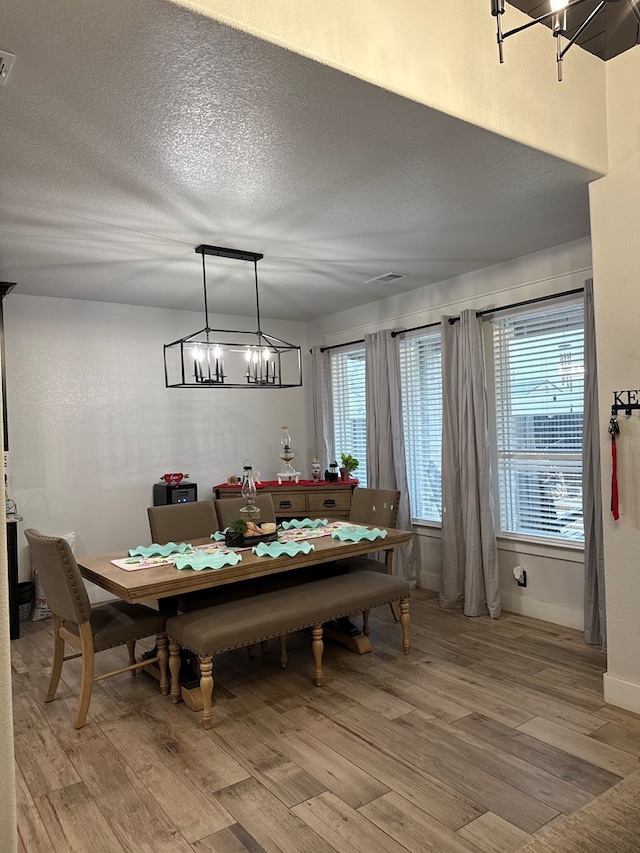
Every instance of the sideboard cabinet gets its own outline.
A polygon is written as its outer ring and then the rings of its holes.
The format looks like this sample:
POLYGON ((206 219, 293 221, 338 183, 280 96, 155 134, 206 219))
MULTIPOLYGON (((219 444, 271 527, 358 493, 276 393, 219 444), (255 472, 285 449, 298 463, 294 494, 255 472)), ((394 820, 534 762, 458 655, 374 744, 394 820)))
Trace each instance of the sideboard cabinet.
MULTIPOLYGON (((282 520, 299 517, 340 519, 347 520, 350 513, 352 493, 357 484, 356 482, 341 482, 330 483, 323 481, 317 484, 305 483, 296 484, 284 482, 280 485, 276 482, 262 483, 258 485, 258 493, 271 493, 277 520, 282 520)), ((242 494, 240 485, 221 484, 213 488, 215 499, 236 498, 242 494)))

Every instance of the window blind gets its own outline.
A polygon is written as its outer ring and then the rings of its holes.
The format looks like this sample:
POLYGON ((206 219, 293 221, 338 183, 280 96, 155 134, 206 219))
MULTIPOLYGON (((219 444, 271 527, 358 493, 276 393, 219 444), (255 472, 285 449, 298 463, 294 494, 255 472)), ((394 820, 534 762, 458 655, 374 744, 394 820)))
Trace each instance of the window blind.
POLYGON ((494 358, 496 403, 496 427, 500 520, 501 532, 555 539, 584 541, 582 506, 582 434, 584 378, 584 323, 583 304, 579 303, 516 314, 493 320, 494 358))
POLYGON ((339 465, 341 453, 353 455, 359 462, 359 466, 354 475, 359 481, 360 485, 366 487, 367 483, 366 458, 366 397, 365 374, 365 351, 363 347, 356 349, 342 350, 331 353, 331 373, 334 419, 334 446, 338 455, 337 460, 339 465))
POLYGON ((442 381, 441 358, 441 332, 437 331, 405 338, 400 341, 400 362, 407 473, 413 520, 442 521, 442 489, 441 466, 442 434, 442 381))

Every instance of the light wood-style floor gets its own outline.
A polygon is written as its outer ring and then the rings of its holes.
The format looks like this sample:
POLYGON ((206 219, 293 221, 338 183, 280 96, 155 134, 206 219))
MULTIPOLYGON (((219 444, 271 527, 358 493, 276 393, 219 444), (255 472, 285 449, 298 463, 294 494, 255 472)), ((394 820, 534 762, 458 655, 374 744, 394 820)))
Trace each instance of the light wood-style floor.
MULTIPOLYGON (((440 611, 431 593, 416 590, 412 596, 412 652, 406 659, 401 652, 400 630, 385 607, 374 612, 370 623, 374 653, 362 656, 326 643, 323 688, 313 686, 309 635, 290 637, 289 669, 280 670, 278 643, 273 640, 265 654, 240 650, 217 658, 213 730, 204 732, 199 715, 159 694, 157 682, 145 674, 116 676, 95 686, 87 727, 77 732, 71 727, 80 670, 76 660, 65 664, 59 698, 46 706, 42 703, 50 669, 50 622, 22 623, 22 638, 12 643, 19 832, 22 852, 187 853, 275 853, 450 853, 516 851, 532 838, 640 767, 640 717, 602 703, 603 656, 574 631, 509 613, 497 621, 440 611)), ((106 653, 110 665, 124 650, 106 653)))

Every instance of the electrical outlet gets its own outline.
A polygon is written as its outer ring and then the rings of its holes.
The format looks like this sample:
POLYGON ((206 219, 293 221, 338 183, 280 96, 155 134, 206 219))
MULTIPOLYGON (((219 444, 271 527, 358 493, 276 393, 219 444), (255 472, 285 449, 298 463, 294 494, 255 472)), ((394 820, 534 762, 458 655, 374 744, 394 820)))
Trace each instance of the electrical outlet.
POLYGON ((15 55, 14 55, 7 51, 0 49, 0 85, 4 85, 6 82, 11 69, 15 60, 15 55))
POLYGON ((522 577, 517 579, 517 585, 521 587, 525 587, 527 586, 527 582, 526 571, 522 570, 522 577))

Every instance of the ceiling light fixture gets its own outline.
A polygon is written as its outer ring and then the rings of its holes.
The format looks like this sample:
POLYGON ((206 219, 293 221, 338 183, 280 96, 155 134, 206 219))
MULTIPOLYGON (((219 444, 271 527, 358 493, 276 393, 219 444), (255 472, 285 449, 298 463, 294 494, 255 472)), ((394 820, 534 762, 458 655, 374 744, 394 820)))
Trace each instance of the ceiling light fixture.
MULTIPOLYGON (((567 10, 583 4, 587 0, 550 0, 550 11, 538 17, 523 25, 504 32, 502 30, 502 16, 505 12, 505 0, 491 0, 491 14, 496 18, 497 36, 500 63, 504 63, 503 43, 506 38, 523 31, 538 23, 550 23, 553 35, 556 39, 556 56, 559 82, 563 80, 563 60, 566 53, 589 25, 609 3, 616 3, 620 0, 598 0, 595 6, 587 13, 585 18, 577 27, 570 37, 567 28, 567 10)), ((638 13, 634 0, 625 0, 635 17, 638 13)))
POLYGON ((207 245, 198 245, 194 251, 202 256, 205 321, 205 327, 199 331, 164 346, 165 385, 169 388, 289 388, 302 386, 301 348, 267 333, 261 329, 260 316, 257 262, 263 258, 263 254, 207 245), (257 330, 253 332, 230 330, 212 329, 209 324, 209 316, 205 259, 206 255, 253 262, 254 272, 257 330))

